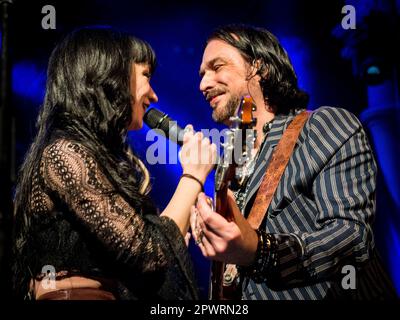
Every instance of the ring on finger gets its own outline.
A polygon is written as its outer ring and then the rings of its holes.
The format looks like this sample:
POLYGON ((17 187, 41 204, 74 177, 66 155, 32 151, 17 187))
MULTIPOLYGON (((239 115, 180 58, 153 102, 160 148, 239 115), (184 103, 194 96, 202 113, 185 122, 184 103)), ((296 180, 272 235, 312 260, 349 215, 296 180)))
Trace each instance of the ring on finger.
POLYGON ((195 241, 196 245, 200 245, 198 244, 202 243, 202 241, 204 234, 203 230, 200 230, 197 234, 197 240, 195 241))

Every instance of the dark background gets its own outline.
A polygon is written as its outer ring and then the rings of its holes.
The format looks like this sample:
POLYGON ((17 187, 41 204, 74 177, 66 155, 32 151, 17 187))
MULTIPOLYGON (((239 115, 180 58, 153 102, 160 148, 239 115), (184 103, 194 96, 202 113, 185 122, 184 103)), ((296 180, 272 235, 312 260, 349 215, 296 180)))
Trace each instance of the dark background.
MULTIPOLYGON (((398 122, 400 109, 398 76, 399 66, 395 42, 399 40, 398 25, 400 1, 305 1, 275 0, 270 1, 248 0, 240 2, 224 1, 116 1, 96 0, 74 1, 16 1, 11 12, 10 48, 12 87, 11 107, 16 114, 16 166, 19 166, 35 132, 35 123, 38 111, 43 99, 48 58, 56 43, 67 33, 80 26, 95 25, 110 25, 127 31, 148 41, 156 51, 159 65, 152 80, 153 86, 159 98, 158 108, 165 111, 182 125, 192 123, 195 128, 221 128, 211 121, 211 110, 198 89, 200 79, 198 72, 205 40, 215 27, 229 23, 246 23, 266 28, 276 35, 288 52, 298 76, 300 87, 311 94, 310 110, 326 105, 345 108, 354 113, 362 120, 370 136, 379 165, 377 215, 375 227, 376 242, 389 272, 400 294, 400 179, 397 170, 399 144, 396 140, 399 136, 398 122), (344 30, 340 24, 345 15, 341 10, 345 4, 352 4, 356 10, 356 30, 344 30), (45 14, 41 13, 42 7, 49 4, 56 8, 56 30, 43 30, 41 23, 45 14)), ((153 198, 161 210, 172 196, 181 172, 180 165, 148 165, 153 178, 153 198)), ((205 297, 208 277, 208 263, 201 257, 197 248, 192 243, 190 247, 195 263, 200 286, 205 297)), ((152 142, 146 141, 147 127, 138 132, 129 133, 130 141, 139 155, 145 160, 146 149, 152 142)), ((206 192, 212 196, 213 180, 211 176, 206 183, 206 192)))

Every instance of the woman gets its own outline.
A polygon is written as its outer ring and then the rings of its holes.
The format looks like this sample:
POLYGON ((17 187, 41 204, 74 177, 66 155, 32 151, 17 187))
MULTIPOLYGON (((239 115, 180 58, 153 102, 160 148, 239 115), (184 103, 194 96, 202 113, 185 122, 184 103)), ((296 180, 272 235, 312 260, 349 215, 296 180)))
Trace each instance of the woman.
POLYGON ((127 131, 141 129, 143 116, 148 105, 158 100, 149 82, 155 66, 155 55, 150 46, 143 41, 110 29, 96 29, 84 28, 69 34, 54 50, 49 61, 46 96, 38 120, 38 132, 28 152, 20 172, 15 199, 16 227, 14 285, 17 296, 35 299, 137 299, 150 298, 173 299, 196 299, 197 293, 183 235, 187 233, 190 207, 194 202, 215 160, 216 148, 199 134, 186 133, 181 154, 184 174, 169 204, 159 216, 149 197, 149 176, 144 164, 133 154, 126 141, 127 131), (202 164, 193 156, 198 148, 210 162, 202 164), (55 283, 51 278, 55 274, 55 283))

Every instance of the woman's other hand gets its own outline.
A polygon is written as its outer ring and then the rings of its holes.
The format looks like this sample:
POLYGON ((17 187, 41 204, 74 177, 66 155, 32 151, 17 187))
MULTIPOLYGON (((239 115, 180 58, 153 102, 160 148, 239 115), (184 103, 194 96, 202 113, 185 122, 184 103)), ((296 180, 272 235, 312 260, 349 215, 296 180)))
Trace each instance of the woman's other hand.
POLYGON ((193 175, 204 183, 208 175, 211 171, 216 163, 217 155, 217 149, 215 144, 211 143, 209 139, 203 136, 202 132, 194 133, 191 124, 185 127, 186 132, 183 138, 183 145, 180 154, 180 161, 183 169, 183 173, 193 175))

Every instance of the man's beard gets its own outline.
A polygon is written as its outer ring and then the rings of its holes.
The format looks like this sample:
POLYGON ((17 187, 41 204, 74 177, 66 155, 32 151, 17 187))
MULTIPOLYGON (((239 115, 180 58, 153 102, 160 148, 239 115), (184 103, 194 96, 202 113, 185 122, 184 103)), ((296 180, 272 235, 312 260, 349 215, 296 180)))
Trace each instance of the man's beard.
POLYGON ((236 110, 240 103, 240 98, 236 96, 231 96, 227 103, 224 105, 217 106, 214 110, 212 114, 212 117, 214 121, 220 123, 224 123, 228 122, 229 118, 235 115, 236 110))

